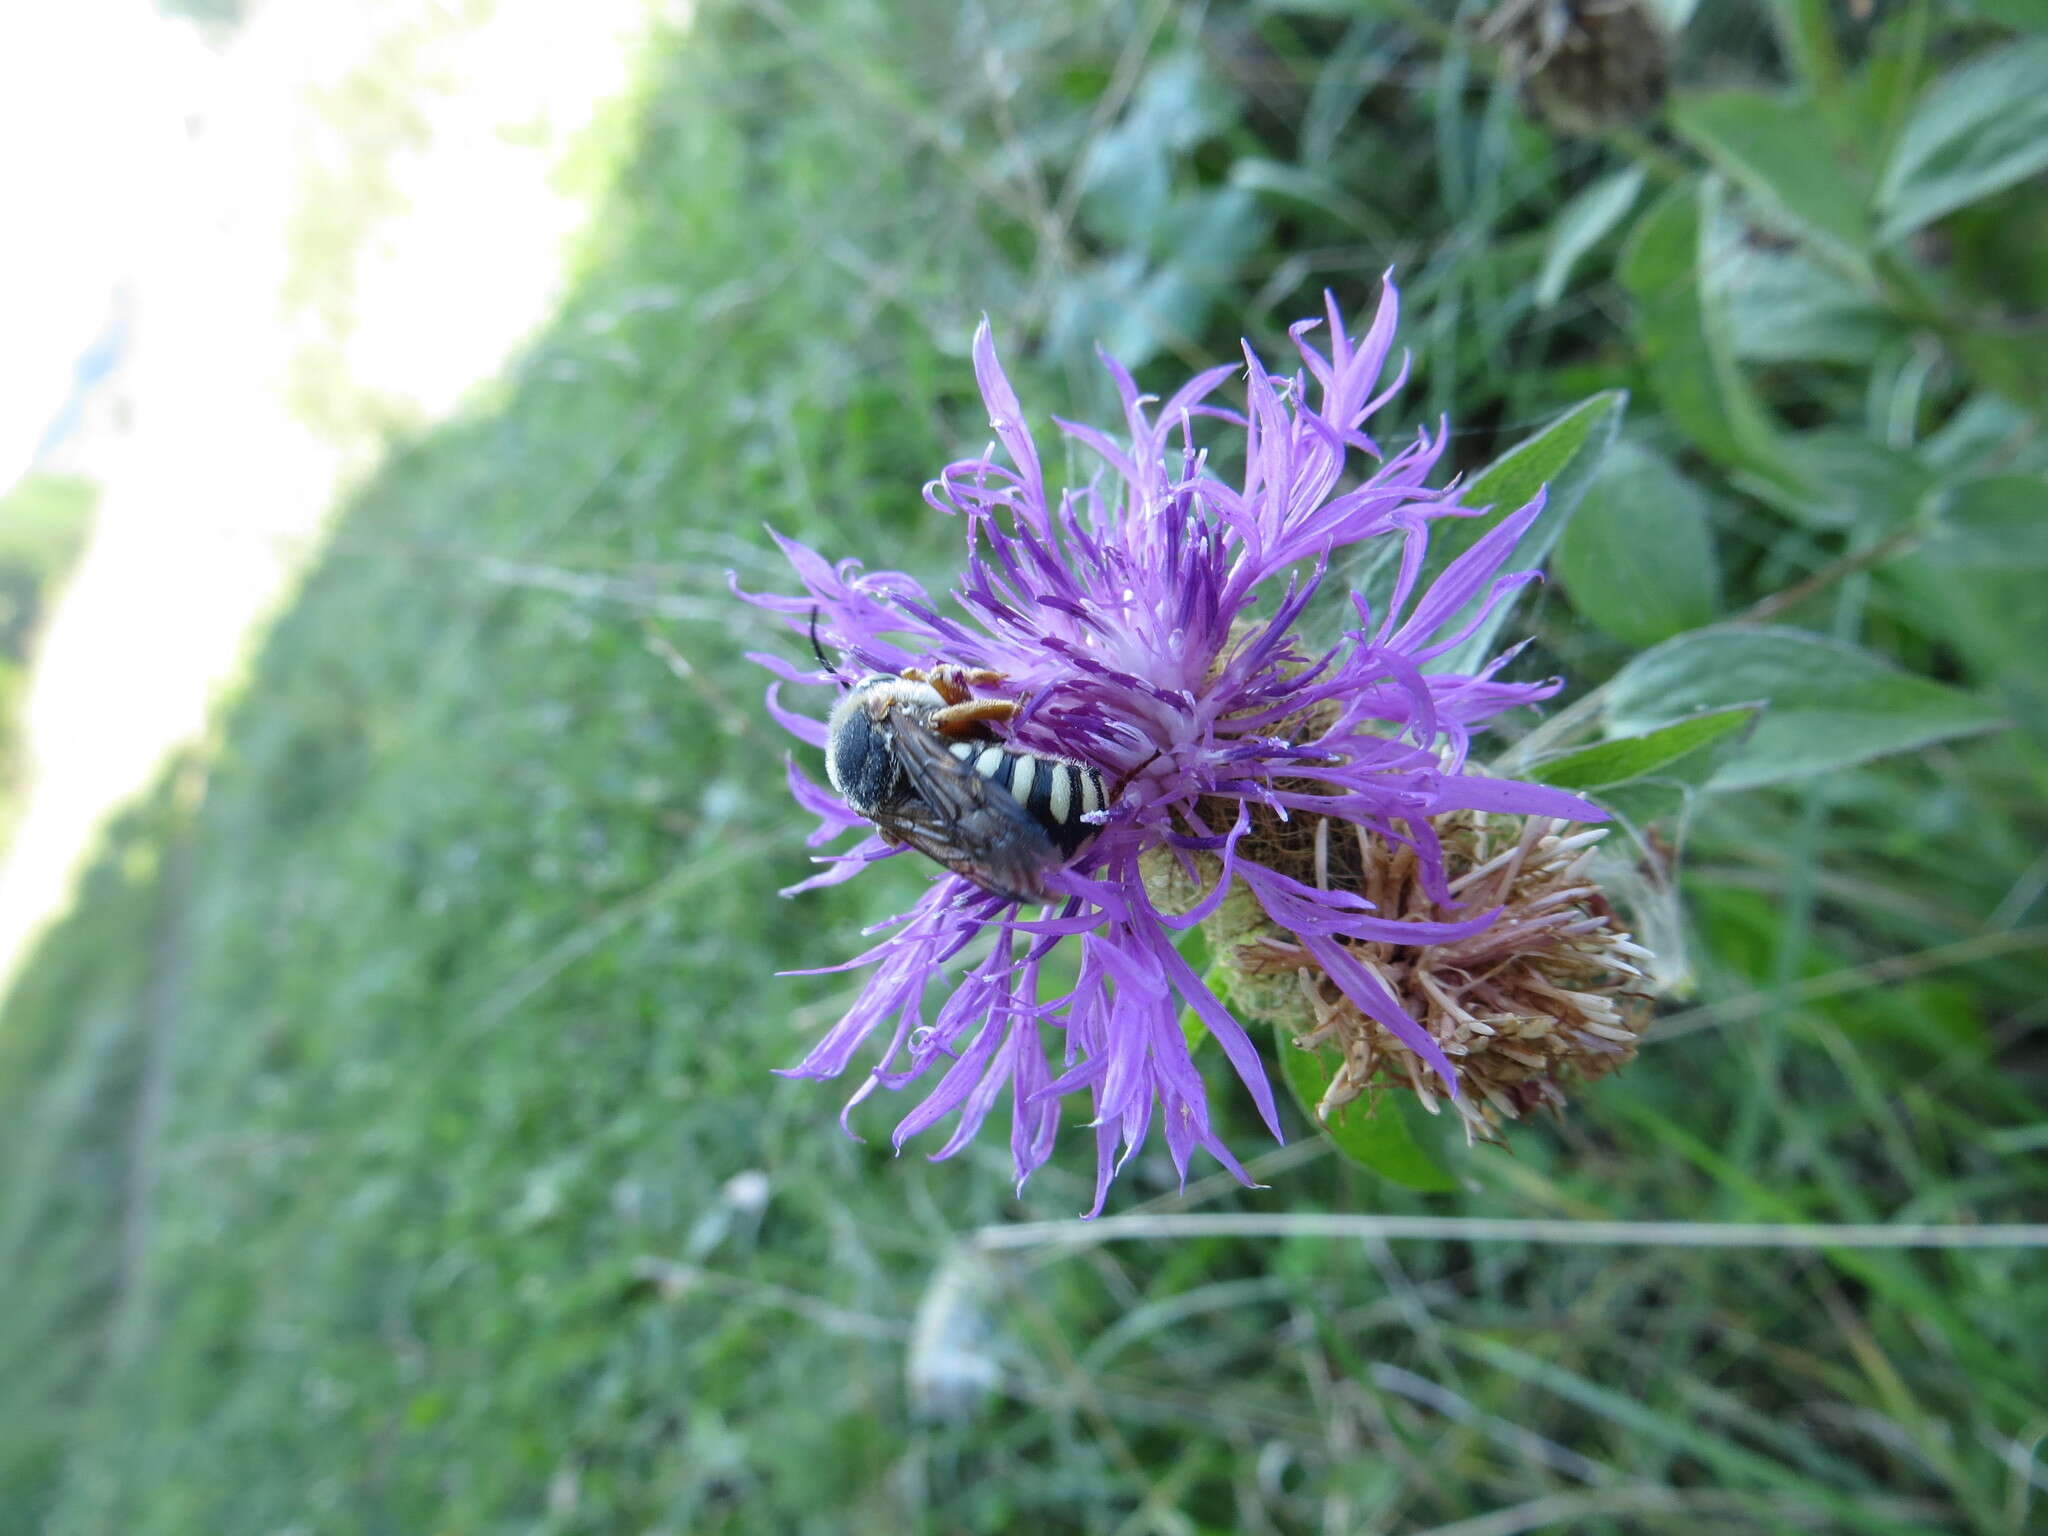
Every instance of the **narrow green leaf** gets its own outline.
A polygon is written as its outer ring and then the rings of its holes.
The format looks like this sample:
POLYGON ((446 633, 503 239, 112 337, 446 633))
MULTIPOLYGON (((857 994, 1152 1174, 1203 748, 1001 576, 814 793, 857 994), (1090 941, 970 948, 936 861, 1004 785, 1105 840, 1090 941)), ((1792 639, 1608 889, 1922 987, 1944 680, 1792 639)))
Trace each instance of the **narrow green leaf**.
POLYGON ((1760 715, 1761 705, 1746 704, 1698 713, 1645 733, 1607 740, 1551 758, 1530 770, 1532 777, 1556 787, 1578 791, 1594 791, 1631 782, 1662 773, 1693 754, 1744 730, 1760 715))
POLYGON ((1705 500, 1697 489, 1663 457, 1634 443, 1621 442, 1601 462, 1559 546, 1556 568, 1574 608, 1603 632, 1631 646, 1646 646, 1712 622, 1719 611, 1719 583, 1705 500))
MULTIPOLYGON (((1424 582, 1432 579, 1506 517, 1528 503, 1540 491, 1547 491, 1545 510, 1505 562, 1503 570, 1525 570, 1540 566, 1564 531, 1601 460, 1616 437, 1628 400, 1624 391, 1609 391, 1590 397, 1505 453, 1469 483, 1462 498, 1466 505, 1493 507, 1485 517, 1441 521, 1433 526, 1424 582)), ((1512 605, 1504 603, 1459 646, 1429 664, 1432 672, 1471 672, 1489 658, 1512 605)), ((1446 623, 1445 629, 1455 631, 1481 599, 1446 623)))
POLYGON ((1406 32, 1396 18, 1371 15, 1345 0, 1321 0, 1327 14, 1335 15, 1345 23, 1341 40, 1317 58, 1307 101, 1301 109, 1297 148, 1297 161, 1304 166, 1336 166, 1343 162, 1347 151, 1355 142, 1355 126, 1360 108, 1370 94, 1401 68, 1403 53, 1393 40, 1406 32))
POLYGON ((1362 1099, 1338 1111, 1332 1124, 1318 1120, 1315 1110, 1339 1060, 1336 1051, 1298 1049, 1285 1029, 1274 1028, 1275 1047, 1284 1076, 1304 1114, 1342 1155, 1390 1181, 1418 1190, 1435 1193, 1455 1189, 1458 1183, 1432 1160, 1415 1139, 1396 1103, 1384 1098, 1376 1111, 1369 1113, 1362 1099))
POLYGON ((1831 151, 1828 125, 1811 101, 1751 90, 1728 90, 1688 95, 1672 103, 1672 125, 1716 166, 1801 234, 1853 269, 1860 270, 1872 236, 1860 171, 1839 163, 1831 151))
POLYGON ((1363 204, 1327 167, 1291 164, 1267 158, 1246 156, 1232 162, 1227 185, 1231 188, 1299 204, 1338 218, 1371 239, 1386 239, 1391 229, 1385 217, 1363 204))
POLYGON ((1700 711, 1760 700, 1769 706, 1749 742, 1712 777, 1714 789, 1742 788, 1810 776, 1961 735, 1987 731, 2002 723, 1997 710, 1976 697, 1905 672, 1856 647, 1805 632, 1769 626, 1726 625, 1682 635, 1636 657, 1608 686, 1603 720, 1610 735, 1635 736, 1700 711))
MULTIPOLYGON (((1665 827, 1679 834, 1715 781, 1718 774, 1745 750, 1763 713, 1761 707, 1751 707, 1741 727, 1716 734, 1693 750, 1627 782, 1607 786, 1596 792, 1599 804, 1631 828, 1665 827)), ((1661 924, 1667 936, 1660 942, 1651 941, 1661 967, 1670 961, 1672 984, 1690 988, 1693 976, 1684 958, 1687 945, 1683 918, 1675 911, 1675 898, 1664 892, 1665 909, 1659 911, 1655 886, 1633 898, 1639 921, 1648 929, 1661 924)), ((1697 718, 1715 720, 1724 711, 1710 711, 1697 718)), ((1608 878, 1630 878, 1610 869, 1608 878)))
POLYGON ((1647 173, 1642 165, 1630 165, 1593 183, 1573 197, 1556 216, 1534 291, 1535 304, 1546 309, 1561 299, 1576 264, 1617 226, 1637 201, 1647 173))
POLYGON ((1798 1501, 1830 1516, 1824 1528, 1840 1532, 1884 1532, 1888 1536, 1931 1536, 1930 1526, 1872 1515, 1865 1501, 1781 1459, 1755 1451, 1728 1435, 1704 1432, 1696 1417, 1653 1409, 1635 1394, 1595 1381, 1560 1364, 1473 1330, 1465 1330, 1449 1341, 1453 1348, 1615 1425, 1627 1438, 1644 1446, 1668 1447, 1671 1454, 1698 1458, 1720 1487, 1780 1489, 1779 1498, 1798 1501))
POLYGON ((2009 187, 2048 166, 2048 38, 2032 38, 2011 45, 1950 73, 1928 91, 1907 120, 1877 193, 1884 240, 1890 242, 1951 211, 2009 187))
POLYGON ((1769 14, 1793 77, 1830 112, 1830 121, 1838 121, 1833 114, 1844 106, 1842 91, 1845 74, 1835 0, 1765 0, 1764 8, 1769 14))
MULTIPOLYGON (((1608 391, 1588 398, 1502 455, 1470 482, 1464 500, 1481 504, 1493 502, 1502 514, 1518 509, 1547 485, 1554 488, 1568 478, 1576 482, 1580 493, 1598 458, 1612 442, 1627 397, 1623 391, 1608 391)), ((1449 526, 1463 531, 1459 552, 1476 542, 1499 518, 1464 520, 1449 526)))

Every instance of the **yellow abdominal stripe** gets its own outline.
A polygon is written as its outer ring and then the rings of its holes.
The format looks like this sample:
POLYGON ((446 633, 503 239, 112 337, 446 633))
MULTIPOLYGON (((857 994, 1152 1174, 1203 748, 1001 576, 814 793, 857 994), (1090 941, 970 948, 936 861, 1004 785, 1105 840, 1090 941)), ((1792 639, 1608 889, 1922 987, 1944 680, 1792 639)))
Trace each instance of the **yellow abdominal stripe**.
POLYGON ((1102 796, 1095 776, 1089 771, 1057 759, 1043 760, 1031 754, 1011 754, 998 745, 977 746, 969 742, 955 742, 948 749, 960 762, 969 763, 978 774, 1005 789, 1020 805, 1028 806, 1042 765, 1046 771, 1046 814, 1055 825, 1066 825, 1075 812, 1075 783, 1080 783, 1080 810, 1084 815, 1101 809, 1102 796))
POLYGON ((1055 765, 1048 793, 1048 810, 1054 822, 1063 825, 1067 822, 1070 810, 1072 780, 1074 775, 1062 765, 1055 765))

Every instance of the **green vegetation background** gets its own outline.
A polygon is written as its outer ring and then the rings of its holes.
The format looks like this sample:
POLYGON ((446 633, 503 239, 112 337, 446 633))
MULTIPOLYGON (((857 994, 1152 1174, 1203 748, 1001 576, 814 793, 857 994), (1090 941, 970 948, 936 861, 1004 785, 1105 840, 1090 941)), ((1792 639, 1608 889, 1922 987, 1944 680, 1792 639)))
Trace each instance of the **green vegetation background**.
POLYGON ((20 738, 20 711, 26 694, 30 653, 52 596, 82 553, 97 496, 92 484, 67 476, 33 472, 0 497, 0 839, 4 837, 18 810, 17 802, 24 768, 20 738))
MULTIPOLYGON (((1117 1209, 1393 1210, 1778 1221, 2039 1219, 2044 1205, 2041 691, 2039 325, 2048 197, 2020 149, 1936 143, 1953 197, 1897 173, 1899 136, 1945 75, 1997 54, 2027 7, 1898 4, 1851 28, 1817 5, 1702 7, 1683 48, 1671 128, 1567 139, 1528 116, 1447 6, 710 1, 649 63, 638 124, 560 320, 485 406, 406 443, 356 498, 209 750, 115 827, 77 911, 37 953, 0 1019, 0 1531, 1369 1531, 2026 1531, 2048 1516, 2048 1274, 2033 1254, 1787 1254, 1203 1240, 946 1268, 953 1243, 978 1224, 1085 1207, 1090 1159, 1073 1146, 1013 1201, 1000 1135, 941 1166, 836 1129, 841 1089, 773 1078, 846 1001, 846 980, 770 975, 843 957, 916 871, 782 903, 805 858, 746 648, 793 644, 724 596, 723 572, 774 585, 764 521, 836 553, 942 570, 950 535, 919 504, 921 479, 987 431, 963 352, 978 314, 992 315, 1036 420, 1100 408, 1096 337, 1160 382, 1251 337, 1271 357, 1327 284, 1355 314, 1398 266, 1418 373, 1390 420, 1456 419, 1458 463, 1473 468, 1596 388, 1632 390, 1627 445, 1521 626, 1583 687, 1613 675, 1636 649, 1788 592, 1773 618, 1881 655, 2026 728, 1974 734, 1816 694, 1786 692, 1773 782, 1705 795, 1680 782, 1703 1003, 1567 1119, 1458 1160, 1464 1192, 1419 1196, 1300 1144, 1266 1161, 1271 1191, 1174 1185, 1161 1153, 1126 1174, 1117 1209)), ((1240 1144, 1255 1135, 1245 1104, 1217 1090, 1240 1144)))

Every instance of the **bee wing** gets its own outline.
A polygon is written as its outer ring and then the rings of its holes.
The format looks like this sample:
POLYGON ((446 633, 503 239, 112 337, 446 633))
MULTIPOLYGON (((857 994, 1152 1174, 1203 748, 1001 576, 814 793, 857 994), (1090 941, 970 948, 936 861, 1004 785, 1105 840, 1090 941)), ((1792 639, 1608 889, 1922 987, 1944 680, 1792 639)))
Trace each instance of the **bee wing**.
POLYGON ((988 891, 1012 900, 1041 902, 1047 899, 1042 876, 1060 857, 1049 836, 1010 795, 950 753, 943 737, 899 715, 891 721, 897 759, 915 796, 890 807, 875 821, 887 832, 988 891))
POLYGON ((899 806, 877 815, 875 821, 885 839, 913 848, 989 893, 1019 902, 1042 902, 1048 898, 1040 886, 1038 864, 1028 861, 991 861, 987 848, 967 846, 956 827, 944 826, 928 807, 908 800, 899 806))

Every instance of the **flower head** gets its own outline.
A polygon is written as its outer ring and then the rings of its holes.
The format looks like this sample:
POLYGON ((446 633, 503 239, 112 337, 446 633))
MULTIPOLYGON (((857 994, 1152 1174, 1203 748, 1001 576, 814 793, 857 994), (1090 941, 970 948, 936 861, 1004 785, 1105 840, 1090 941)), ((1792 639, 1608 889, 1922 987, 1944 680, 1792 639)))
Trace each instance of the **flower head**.
POLYGON ((1498 46, 1505 72, 1520 83, 1525 101, 1535 115, 1560 133, 1589 137, 1654 115, 1663 106, 1669 87, 1669 46, 1653 7, 1640 0, 1503 0, 1479 24, 1480 39, 1498 46))
MULTIPOLYGON (((1625 928, 1591 869, 1607 827, 1574 832, 1551 818, 1456 810, 1433 819, 1451 890, 1462 902, 1499 914, 1483 932, 1421 945, 1347 940, 1347 953, 1456 1064, 1459 1093, 1452 1101, 1471 1140, 1498 1139, 1500 1124, 1542 1107, 1563 1108, 1566 1079, 1595 1080, 1630 1062, 1650 1018, 1653 988, 1636 962, 1655 959, 1625 928)), ((1339 1059, 1313 1112, 1324 1122, 1385 1086, 1409 1087, 1433 1114, 1440 1104, 1416 1053, 1380 1020, 1358 1008, 1304 948, 1240 892, 1234 892, 1204 927, 1232 1002, 1281 1028, 1301 1048, 1335 1047, 1339 1059)), ((1239 850, 1283 871, 1364 894, 1378 913, 1430 920, 1443 915, 1412 846, 1384 843, 1312 813, 1281 823, 1257 811, 1254 832, 1239 850)))
MULTIPOLYGON (((1019 1185, 1051 1155, 1066 1099, 1085 1094, 1097 1147, 1096 1211, 1117 1169, 1144 1143, 1156 1117, 1182 1177, 1197 1146, 1250 1182, 1212 1127, 1205 1087, 1179 1023, 1184 1007, 1200 1018, 1277 1139, 1275 1095, 1245 1026, 1183 958, 1175 942, 1237 891, 1353 1011, 1411 1054, 1457 1098, 1460 1068, 1359 948, 1477 942, 1500 911, 1457 898, 1437 817, 1481 812, 1599 820, 1596 808, 1560 791, 1482 776, 1466 765, 1473 733, 1504 709, 1546 698, 1558 685, 1501 682, 1502 657, 1472 675, 1427 671, 1535 573, 1499 569, 1542 508, 1541 496, 1499 521, 1427 585, 1420 579, 1432 523, 1483 512, 1426 483, 1444 451, 1444 431, 1385 455, 1363 427, 1401 381, 1382 389, 1398 304, 1389 284, 1369 331, 1354 339, 1331 300, 1323 352, 1309 320, 1292 328, 1300 369, 1273 375, 1247 347, 1245 410, 1213 403, 1235 365, 1203 371, 1159 404, 1106 360, 1124 407, 1120 433, 1062 421, 1058 428, 1101 463, 1087 484, 1053 489, 985 322, 974 339, 975 370, 997 440, 983 456, 949 465, 925 492, 931 507, 962 522, 967 560, 946 611, 910 576, 837 563, 778 535, 805 588, 803 596, 748 596, 874 674, 951 667, 989 674, 974 693, 1017 706, 996 732, 1007 747, 1092 765, 1109 791, 1095 836, 1045 882, 1055 901, 1029 911, 955 874, 942 875, 875 947, 840 968, 873 967, 859 999, 790 1075, 838 1077, 875 1035, 882 1047, 847 1111, 880 1089, 922 1095, 894 1129, 897 1147, 958 1113, 935 1158, 959 1151, 1006 1097, 1019 1185), (1259 856, 1266 829, 1308 816, 1377 848, 1402 849, 1438 916, 1379 909, 1364 890, 1259 856), (1308 648, 1296 630, 1340 551, 1383 539, 1395 554, 1384 606, 1347 593, 1343 631, 1327 648, 1308 648), (1227 479, 1209 463, 1211 448, 1230 448, 1243 465, 1227 479)), ((812 846, 869 824, 791 764, 792 793, 819 821, 812 846)), ((840 881, 901 850, 872 833, 793 891, 840 881)), ((771 684, 768 709, 804 743, 825 746, 824 725, 784 707, 771 684)), ((757 656, 788 683, 828 686, 843 679, 757 656)))

